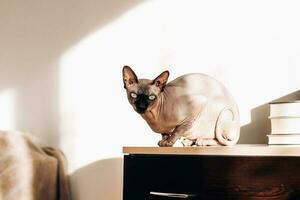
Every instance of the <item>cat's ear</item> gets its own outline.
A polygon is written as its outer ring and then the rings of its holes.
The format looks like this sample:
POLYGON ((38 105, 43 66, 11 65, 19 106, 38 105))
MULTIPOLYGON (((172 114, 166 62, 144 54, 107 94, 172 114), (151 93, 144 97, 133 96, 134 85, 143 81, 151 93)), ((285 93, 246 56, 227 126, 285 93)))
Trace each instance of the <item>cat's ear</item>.
POLYGON ((159 87, 162 91, 164 88, 164 87, 166 84, 168 80, 169 75, 169 71, 165 71, 163 72, 157 77, 153 80, 153 84, 157 87, 159 87))
POLYGON ((136 75, 132 69, 128 66, 124 66, 122 71, 123 75, 123 78, 124 88, 126 88, 131 85, 138 82, 138 79, 136 75))

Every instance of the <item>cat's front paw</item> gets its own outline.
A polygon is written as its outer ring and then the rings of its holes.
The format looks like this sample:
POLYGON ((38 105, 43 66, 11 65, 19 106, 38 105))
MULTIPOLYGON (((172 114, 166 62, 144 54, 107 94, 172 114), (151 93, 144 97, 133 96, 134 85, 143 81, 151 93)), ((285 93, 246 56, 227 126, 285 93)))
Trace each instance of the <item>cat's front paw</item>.
POLYGON ((159 147, 162 147, 164 139, 163 141, 163 139, 159 141, 158 144, 159 147))
POLYGON ((174 143, 167 140, 161 140, 158 142, 158 146, 163 147, 171 147, 175 144, 174 143))

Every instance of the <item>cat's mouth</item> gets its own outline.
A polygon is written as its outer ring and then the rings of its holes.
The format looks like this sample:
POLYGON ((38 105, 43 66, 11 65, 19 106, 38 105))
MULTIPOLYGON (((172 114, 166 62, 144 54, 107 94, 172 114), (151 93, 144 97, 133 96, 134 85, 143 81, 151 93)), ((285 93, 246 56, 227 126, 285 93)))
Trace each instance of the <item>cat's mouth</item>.
POLYGON ((148 107, 136 107, 136 112, 140 114, 144 114, 146 112, 147 108, 148 107))

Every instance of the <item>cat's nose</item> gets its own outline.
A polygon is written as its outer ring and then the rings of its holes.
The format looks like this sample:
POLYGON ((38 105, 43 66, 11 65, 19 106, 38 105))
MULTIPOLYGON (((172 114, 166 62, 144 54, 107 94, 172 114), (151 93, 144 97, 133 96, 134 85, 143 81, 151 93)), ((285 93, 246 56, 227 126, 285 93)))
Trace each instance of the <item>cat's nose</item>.
POLYGON ((137 105, 136 108, 137 112, 141 114, 145 113, 146 109, 147 111, 147 107, 144 103, 144 105, 140 104, 142 105, 137 105))
POLYGON ((146 95, 142 94, 138 95, 138 97, 136 103, 135 102, 137 112, 141 114, 142 114, 146 111, 149 104, 147 101, 147 97, 148 98, 146 95))
POLYGON ((136 109, 138 113, 142 114, 147 110, 148 104, 145 102, 141 101, 142 102, 138 102, 136 105, 136 109))

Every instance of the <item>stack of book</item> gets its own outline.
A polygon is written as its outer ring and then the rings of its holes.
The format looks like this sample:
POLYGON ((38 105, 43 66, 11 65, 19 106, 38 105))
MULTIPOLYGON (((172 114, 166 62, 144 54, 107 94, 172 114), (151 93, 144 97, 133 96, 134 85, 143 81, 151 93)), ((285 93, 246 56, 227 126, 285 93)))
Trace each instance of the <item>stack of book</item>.
POLYGON ((300 101, 294 101, 290 102, 278 102, 270 103, 270 114, 269 118, 271 121, 271 133, 268 137, 268 144, 273 145, 300 145, 300 101))

